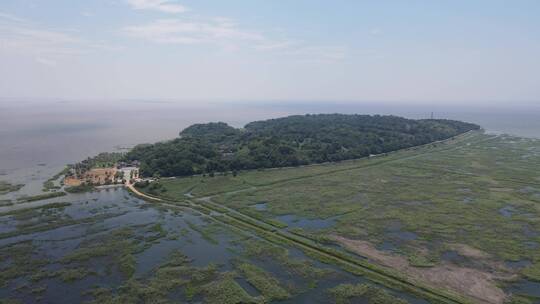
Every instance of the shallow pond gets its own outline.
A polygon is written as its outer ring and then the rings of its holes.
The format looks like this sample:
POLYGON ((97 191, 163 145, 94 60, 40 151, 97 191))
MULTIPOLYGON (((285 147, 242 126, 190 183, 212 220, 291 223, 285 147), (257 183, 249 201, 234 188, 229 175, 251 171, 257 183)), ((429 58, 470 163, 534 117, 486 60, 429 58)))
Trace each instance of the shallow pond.
POLYGON ((532 263, 530 260, 524 259, 525 260, 511 261, 506 261, 505 264, 508 267, 513 269, 517 269, 517 270, 525 268, 533 264, 532 263))
POLYGON ((512 284, 510 288, 508 289, 513 293, 526 295, 534 297, 539 297, 538 302, 532 302, 535 303, 540 303, 540 283, 538 282, 534 282, 526 280, 523 280, 516 283, 512 284))
POLYGON ((465 257, 461 255, 456 251, 452 250, 450 250, 443 252, 441 255, 441 260, 451 262, 455 264, 461 264, 467 261, 466 257, 465 257))
POLYGON ((513 206, 509 205, 499 209, 499 213, 504 217, 510 217, 516 213, 517 211, 513 206))
POLYGON ((312 219, 301 217, 295 215, 289 214, 287 215, 283 215, 275 217, 275 219, 288 225, 289 228, 299 228, 315 230, 316 229, 323 229, 328 228, 334 226, 336 222, 340 216, 331 217, 326 219, 312 219))
POLYGON ((258 211, 266 211, 267 209, 267 204, 266 202, 262 202, 260 203, 259 203, 252 205, 253 208, 258 211))
POLYGON ((398 251, 400 247, 404 245, 408 242, 418 239, 418 235, 412 231, 403 230, 403 226, 401 222, 393 220, 387 223, 386 231, 384 233, 384 238, 382 242, 377 246, 378 249, 386 251, 398 251))

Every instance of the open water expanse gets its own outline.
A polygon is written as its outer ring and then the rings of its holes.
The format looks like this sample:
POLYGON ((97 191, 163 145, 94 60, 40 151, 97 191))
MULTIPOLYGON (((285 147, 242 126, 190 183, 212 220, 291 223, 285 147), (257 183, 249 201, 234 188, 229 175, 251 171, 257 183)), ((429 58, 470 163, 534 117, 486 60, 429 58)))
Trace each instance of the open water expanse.
POLYGON ((457 119, 479 124, 489 132, 506 133, 527 137, 540 137, 540 107, 520 108, 512 111, 488 107, 476 108, 402 105, 398 106, 366 104, 304 103, 270 103, 266 105, 204 103, 197 106, 183 106, 171 101, 101 101, 97 102, 81 101, 34 101, 0 100, 0 179, 27 185, 13 196, 35 194, 40 192, 42 182, 60 170, 68 163, 73 163, 101 152, 122 151, 141 143, 150 143, 174 138, 184 128, 192 124, 214 121, 222 121, 236 127, 241 127, 250 121, 280 117, 296 114, 315 113, 334 113, 383 114, 403 116, 409 118, 430 118, 432 111, 435 118, 457 119))

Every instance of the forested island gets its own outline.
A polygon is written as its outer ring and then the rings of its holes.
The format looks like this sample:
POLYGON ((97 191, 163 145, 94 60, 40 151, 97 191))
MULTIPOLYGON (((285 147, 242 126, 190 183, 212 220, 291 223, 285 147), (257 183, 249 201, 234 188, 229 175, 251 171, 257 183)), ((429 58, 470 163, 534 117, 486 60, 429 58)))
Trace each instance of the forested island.
POLYGON ((366 115, 324 114, 311 115, 307 114, 253 122, 249 123, 242 129, 232 127, 222 122, 193 125, 181 131, 178 138, 168 141, 151 144, 138 145, 124 156, 126 161, 140 161, 140 173, 144 176, 187 176, 197 174, 208 174, 212 175, 216 172, 235 172, 239 170, 295 166, 353 159, 384 153, 446 139, 471 130, 480 129, 478 125, 453 120, 429 119, 414 120, 395 116, 366 115))

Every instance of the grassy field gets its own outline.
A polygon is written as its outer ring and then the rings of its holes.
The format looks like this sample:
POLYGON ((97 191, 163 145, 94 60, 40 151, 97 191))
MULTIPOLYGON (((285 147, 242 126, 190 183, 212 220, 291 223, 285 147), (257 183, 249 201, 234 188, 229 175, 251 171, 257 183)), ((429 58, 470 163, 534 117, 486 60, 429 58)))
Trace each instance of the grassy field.
POLYGON ((504 286, 522 279, 540 282, 540 141, 506 136, 497 136, 473 133, 448 142, 435 144, 368 159, 286 169, 244 172, 236 176, 197 177, 164 181, 164 196, 183 199, 188 192, 197 197, 212 196, 212 200, 258 218, 275 221, 277 216, 290 215, 296 219, 286 223, 290 230, 328 244, 340 246, 389 267, 400 270, 411 277, 492 303, 502 303, 510 298, 504 286), (331 226, 301 225, 303 223, 330 218, 335 219, 331 226), (257 204, 264 204, 264 208, 253 208, 257 204), (464 281, 470 288, 461 286, 464 281))

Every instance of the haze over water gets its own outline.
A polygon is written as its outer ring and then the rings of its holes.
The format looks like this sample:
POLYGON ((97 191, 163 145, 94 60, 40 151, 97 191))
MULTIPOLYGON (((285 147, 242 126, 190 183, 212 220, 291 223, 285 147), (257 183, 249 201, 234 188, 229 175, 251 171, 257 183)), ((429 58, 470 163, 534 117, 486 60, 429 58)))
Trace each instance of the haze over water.
POLYGON ((224 121, 235 127, 241 127, 250 121, 280 117, 296 114, 317 113, 345 113, 397 115, 409 118, 429 118, 432 111, 435 118, 455 119, 479 124, 489 132, 506 133, 527 137, 540 137, 540 110, 536 108, 520 108, 511 110, 482 107, 469 108, 465 107, 405 105, 347 104, 325 103, 272 103, 252 105, 245 103, 219 104, 181 105, 171 102, 116 101, 112 102, 83 103, 66 101, 32 102, 7 102, 0 106, 0 174, 9 175, 18 170, 36 167, 59 167, 105 151, 118 151, 130 148, 139 143, 149 143, 174 138, 184 128, 192 124, 214 121, 224 121))

